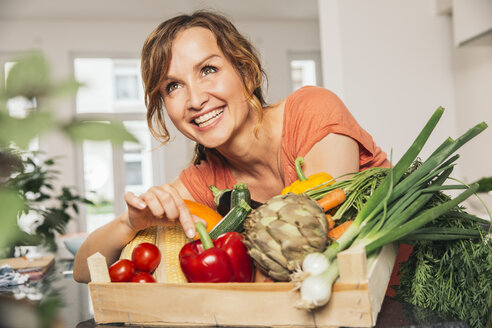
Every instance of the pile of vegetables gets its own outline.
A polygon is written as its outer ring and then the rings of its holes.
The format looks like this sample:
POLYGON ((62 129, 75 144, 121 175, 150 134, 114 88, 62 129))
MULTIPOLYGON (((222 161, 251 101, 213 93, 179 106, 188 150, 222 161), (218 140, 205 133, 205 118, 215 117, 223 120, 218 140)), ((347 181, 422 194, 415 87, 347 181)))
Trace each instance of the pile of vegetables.
POLYGON ((311 240, 305 236, 303 207, 289 208, 294 214, 288 216, 285 204, 278 200, 274 205, 267 203, 253 212, 245 223, 245 241, 255 262, 267 273, 276 272, 279 265, 292 273, 298 271, 289 277, 299 285, 301 297, 298 307, 312 309, 326 304, 330 298, 332 285, 338 276, 337 254, 350 247, 364 247, 368 255, 369 262, 376 257, 380 248, 386 244, 406 238, 442 240, 479 237, 480 233, 477 229, 449 227, 426 227, 428 223, 452 210, 464 200, 476 192, 478 184, 467 186, 463 184, 445 185, 459 155, 452 155, 464 144, 483 131, 488 126, 484 123, 480 123, 455 140, 448 138, 423 162, 416 161, 417 157, 445 110, 438 108, 434 113, 411 146, 394 167, 388 169, 376 168, 355 174, 352 178, 332 184, 328 181, 322 186, 314 186, 303 193, 319 201, 337 189, 343 191, 347 199, 332 216, 335 224, 345 220, 346 231, 336 240, 332 240, 321 251, 313 252, 307 248, 312 247, 311 240), (306 248, 301 270, 297 270, 291 259, 287 259, 288 266, 282 264, 283 259, 278 254, 285 255, 290 245, 297 245, 300 240, 304 240, 306 248), (443 199, 439 202, 429 203, 431 199, 442 191, 451 189, 464 191, 453 199, 443 199), (353 217, 347 216, 352 211, 353 217))
POLYGON ((301 172, 302 158, 295 160, 295 166, 299 179, 262 205, 252 201, 247 186, 240 182, 231 189, 221 190, 214 186, 210 186, 222 218, 207 232, 202 223, 196 224, 200 239, 183 245, 179 257, 181 268, 189 282, 249 282, 252 278, 252 262, 266 274, 277 281, 294 281, 300 290, 300 299, 297 306, 309 310, 325 305, 330 299, 332 286, 339 274, 337 254, 351 247, 363 247, 367 253, 369 265, 377 256, 382 246, 397 241, 416 242, 414 255, 402 268, 401 284, 397 291, 399 297, 413 304, 433 309, 465 319, 468 314, 471 326, 483 326, 491 322, 492 304, 492 244, 481 226, 487 222, 465 212, 459 205, 478 190, 479 184, 449 183, 451 174, 459 156, 454 154, 459 148, 479 134, 488 126, 484 123, 478 124, 456 139, 447 138, 424 162, 417 157, 443 114, 443 109, 438 107, 410 147, 396 164, 389 168, 373 168, 353 174, 345 180, 336 181, 330 175, 322 173, 307 177, 301 172), (462 190, 453 199, 443 193, 447 190, 462 190), (472 310, 474 304, 480 303, 480 308, 472 310), (473 286, 473 290, 465 291, 468 286, 473 286))
MULTIPOLYGON (((415 235, 425 234, 430 235, 427 230, 421 228, 428 223, 452 209, 475 192, 478 187, 477 183, 468 187, 463 185, 443 185, 451 173, 455 162, 458 156, 450 156, 461 146, 484 130, 488 126, 484 123, 480 123, 455 140, 447 139, 418 167, 404 178, 404 175, 415 160, 443 113, 443 108, 438 108, 432 116, 412 145, 384 179, 357 214, 353 222, 344 234, 327 248, 323 253, 327 268, 318 274, 312 274, 300 283, 301 299, 299 306, 307 309, 311 309, 326 304, 329 300, 331 292, 331 286, 338 276, 338 265, 336 257, 339 252, 349 247, 363 246, 370 257, 375 255, 376 251, 386 244, 402 239, 411 233, 415 235), (424 210, 424 207, 436 192, 449 189, 465 189, 462 193, 456 197, 424 210), (324 294, 319 292, 321 286, 325 286, 324 294)), ((468 238, 473 231, 464 232, 442 228, 432 231, 434 239, 448 239, 450 234, 454 238, 468 238)))
POLYGON ((253 275, 252 263, 246 247, 243 243, 243 237, 240 233, 243 229, 244 221, 252 209, 250 205, 251 201, 249 189, 245 183, 236 183, 232 190, 228 189, 222 190, 212 185, 210 189, 214 193, 216 206, 225 213, 224 217, 208 231, 201 222, 195 224, 199 239, 184 245, 179 252, 179 261, 181 269, 188 282, 251 282, 253 275))

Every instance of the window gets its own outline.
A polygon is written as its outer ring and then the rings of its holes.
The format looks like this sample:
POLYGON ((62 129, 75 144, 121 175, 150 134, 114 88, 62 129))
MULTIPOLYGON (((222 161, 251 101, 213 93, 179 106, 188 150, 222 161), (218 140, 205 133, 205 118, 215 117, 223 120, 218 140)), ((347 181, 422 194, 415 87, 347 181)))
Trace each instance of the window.
POLYGON ((121 60, 113 62, 115 85, 114 92, 115 99, 115 103, 120 106, 137 105, 142 98, 140 75, 139 74, 138 64, 131 60, 121 60))
POLYGON ((79 89, 76 100, 76 113, 145 113, 142 83, 140 76, 140 61, 136 59, 94 58, 76 58, 74 62, 75 78, 84 85, 79 89))
POLYGON ((290 72, 291 80, 291 91, 295 91, 303 86, 310 85, 322 85, 321 78, 320 56, 319 52, 290 52, 289 55, 290 72))
POLYGON ((316 85, 316 65, 314 60, 291 60, 291 69, 292 91, 296 90, 303 86, 308 85, 316 85))
MULTIPOLYGON (((151 150, 156 146, 148 130, 146 121, 142 82, 140 76, 140 61, 135 58, 74 58, 74 65, 75 78, 84 85, 77 92, 76 103, 76 115, 80 120, 86 117, 97 118, 102 121, 119 120, 139 140, 139 144, 133 143, 124 143, 122 147, 116 147, 108 142, 101 142, 85 141, 79 151, 81 157, 83 181, 85 196, 97 205, 87 208, 85 227, 88 233, 112 220, 126 209, 123 197, 125 192, 130 191, 138 195, 144 192, 150 187, 165 179, 161 176, 157 176, 163 171, 153 170, 153 162, 157 161, 151 150)), ((156 166, 162 166, 158 161, 156 166)))

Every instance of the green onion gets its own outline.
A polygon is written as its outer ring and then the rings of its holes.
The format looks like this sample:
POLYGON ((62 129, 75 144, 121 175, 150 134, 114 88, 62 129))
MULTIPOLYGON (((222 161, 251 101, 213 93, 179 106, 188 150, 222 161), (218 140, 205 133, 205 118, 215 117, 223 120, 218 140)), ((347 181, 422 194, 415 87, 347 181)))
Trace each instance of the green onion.
POLYGON ((416 229, 421 227, 429 222, 453 208, 473 194, 478 188, 478 184, 474 184, 468 189, 453 199, 440 205, 436 206, 424 211, 416 217, 404 224, 399 226, 396 228, 380 234, 381 237, 368 244, 366 247, 366 251, 368 252, 404 237, 416 229))
MULTIPOLYGON (((360 231, 361 226, 365 225, 364 221, 375 216, 383 206, 383 202, 387 195, 389 190, 393 187, 394 181, 399 181, 418 155, 434 129, 442 115, 444 110, 441 106, 434 113, 410 147, 397 163, 391 170, 392 174, 386 177, 366 203, 364 207, 359 212, 353 222, 344 234, 335 242, 330 245, 324 253, 329 260, 333 260, 339 252, 347 248, 360 231)), ((418 171, 421 167, 419 167, 413 174, 418 171)), ((449 147, 449 145, 442 147, 445 148, 449 147)))
MULTIPOLYGON (((339 239, 331 244, 323 253, 331 264, 324 272, 314 276, 310 281, 323 281, 322 286, 329 285, 329 290, 324 292, 331 293, 331 285, 336 279, 338 268, 333 268, 338 253, 348 247, 357 246, 364 246, 367 254, 372 257, 376 255, 381 247, 391 242, 407 238, 440 240, 477 237, 477 231, 466 229, 436 228, 431 229, 423 228, 429 222, 451 211, 478 189, 478 183, 470 186, 462 185, 443 185, 450 175, 459 156, 452 154, 458 149, 485 129, 487 125, 483 122, 470 129, 455 140, 448 138, 420 165, 416 165, 416 158, 432 132, 443 113, 441 106, 434 113, 410 147, 395 166, 385 171, 385 177, 359 211, 351 225, 339 239), (466 189, 454 199, 444 200, 437 205, 423 210, 435 194, 450 189, 466 189)), ((375 176, 375 172, 370 172, 373 176, 361 173, 353 176, 351 183, 344 182, 344 186, 347 190, 360 188, 364 190, 373 183, 370 178, 375 176)), ((321 188, 321 190, 306 192, 313 197, 317 197, 330 188, 338 187, 334 185, 321 188)), ((347 198, 348 204, 344 210, 354 205, 361 198, 351 194, 347 198)), ((311 302, 311 308, 326 304, 318 300, 311 302)), ((307 304, 303 297, 301 304, 307 304)))

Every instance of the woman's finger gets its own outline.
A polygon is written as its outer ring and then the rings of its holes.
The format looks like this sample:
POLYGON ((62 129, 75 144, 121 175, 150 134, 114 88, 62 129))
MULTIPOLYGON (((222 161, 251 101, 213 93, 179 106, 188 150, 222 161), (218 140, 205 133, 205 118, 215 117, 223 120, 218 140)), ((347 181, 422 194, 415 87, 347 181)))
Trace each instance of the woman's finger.
POLYGON ((188 208, 186 204, 175 188, 170 185, 163 185, 163 189, 169 193, 174 199, 175 204, 179 213, 179 219, 184 230, 186 235, 190 238, 194 237, 196 232, 194 225, 194 221, 188 208))
POLYGON ((159 218, 163 218, 165 211, 158 197, 154 192, 148 191, 140 196, 145 202, 146 203, 148 208, 154 217, 159 218))
POLYGON ((165 190, 161 187, 153 187, 152 192, 156 195, 159 202, 164 211, 165 216, 167 220, 173 222, 179 219, 180 214, 175 201, 175 198, 169 191, 165 190))
POLYGON ((131 206, 135 208, 141 209, 145 209, 147 206, 145 202, 140 198, 133 193, 132 192, 128 192, 124 194, 124 199, 127 204, 127 205, 131 206))

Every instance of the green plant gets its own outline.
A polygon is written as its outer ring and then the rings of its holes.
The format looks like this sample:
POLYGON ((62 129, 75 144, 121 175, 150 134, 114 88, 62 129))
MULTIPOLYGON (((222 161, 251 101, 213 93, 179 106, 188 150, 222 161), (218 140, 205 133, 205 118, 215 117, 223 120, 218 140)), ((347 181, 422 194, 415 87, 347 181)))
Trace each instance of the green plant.
POLYGON ((18 160, 15 165, 10 166, 9 173, 9 178, 3 181, 2 188, 18 195, 23 202, 23 206, 18 215, 33 215, 37 217, 30 230, 25 231, 18 226, 14 227, 14 237, 6 249, 6 256, 13 256, 13 246, 28 245, 42 245, 55 252, 57 248, 55 232, 61 234, 65 233, 66 226, 73 216, 79 213, 79 204, 93 204, 88 200, 79 196, 74 187, 61 187, 61 190, 56 190, 54 186, 59 172, 54 167, 57 159, 51 158, 41 161, 39 152, 21 151, 11 146, 1 150, 2 154, 7 154, 18 160))
POLYGON ((12 60, 14 64, 5 80, 2 76, 0 80, 6 82, 0 86, 0 220, 2 227, 0 231, 0 257, 8 254, 6 250, 17 244, 43 244, 52 249, 56 248, 54 241, 56 233, 63 233, 69 220, 78 212, 78 205, 90 202, 78 195, 73 187, 56 187, 57 172, 54 168, 56 158, 51 158, 41 161, 39 155, 26 150, 30 141, 49 131, 58 130, 74 141, 91 140, 107 140, 120 145, 123 141, 137 142, 136 138, 127 131, 120 122, 99 122, 95 120, 74 120, 67 122, 58 119, 50 108, 59 97, 72 97, 81 84, 71 78, 58 82, 53 80, 48 62, 40 52, 30 52, 12 60), (21 118, 10 115, 7 104, 9 100, 20 97, 36 105, 26 110, 26 115, 21 118), (21 231, 16 223, 20 215, 30 211, 38 214, 40 218, 33 232, 21 231))

